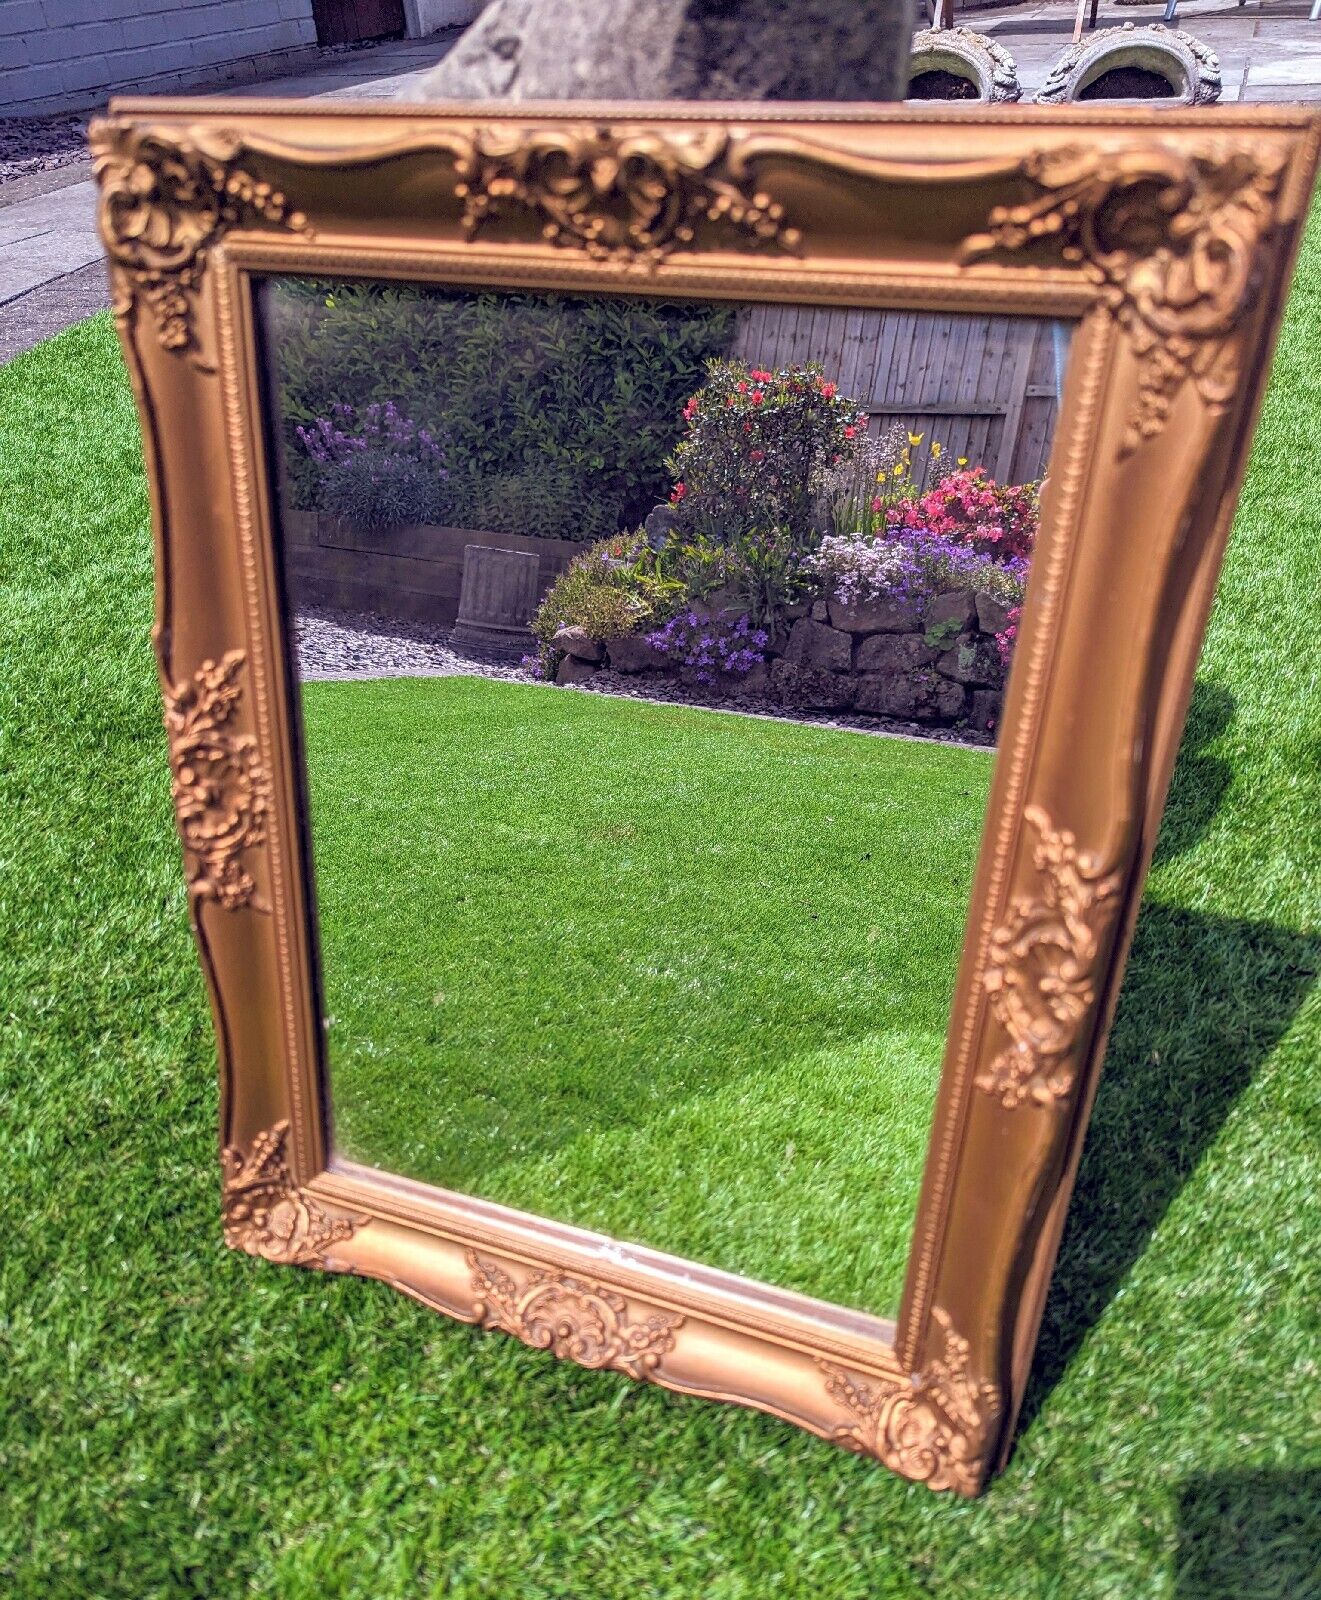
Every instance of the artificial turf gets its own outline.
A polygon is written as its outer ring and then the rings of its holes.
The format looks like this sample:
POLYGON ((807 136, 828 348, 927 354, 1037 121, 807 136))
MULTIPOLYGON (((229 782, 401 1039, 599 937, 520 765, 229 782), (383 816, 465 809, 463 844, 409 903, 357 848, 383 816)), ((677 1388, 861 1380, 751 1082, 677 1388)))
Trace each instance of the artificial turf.
POLYGON ((990 752, 480 679, 428 679, 306 684, 303 699, 336 1144, 349 1157, 885 1315, 897 1310, 991 766, 990 752))
POLYGON ((21 1597, 470 1596, 861 1600, 956 1595, 971 1600, 1298 1600, 1321 1587, 1321 1138, 1318 821, 1321 766, 1316 605, 1321 499, 1314 449, 1321 394, 1321 220, 1314 216, 1241 506, 1046 1317, 1014 1460, 981 1502, 941 1499, 771 1419, 589 1372, 443 1320, 382 1284, 275 1268, 221 1249, 217 1215, 216 1088, 209 1016, 188 933, 150 650, 150 549, 135 420, 108 318, 79 326, 0 371, 0 1210, 0 1592, 21 1597))

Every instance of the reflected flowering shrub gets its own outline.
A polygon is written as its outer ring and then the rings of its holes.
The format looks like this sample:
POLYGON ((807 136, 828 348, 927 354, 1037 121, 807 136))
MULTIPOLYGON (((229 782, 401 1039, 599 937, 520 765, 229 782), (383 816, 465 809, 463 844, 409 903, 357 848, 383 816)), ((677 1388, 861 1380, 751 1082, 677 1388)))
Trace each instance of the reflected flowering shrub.
POLYGON ((967 545, 980 553, 1002 559, 1030 558, 1039 526, 1038 484, 998 485, 982 467, 961 467, 942 476, 936 484, 909 504, 891 505, 885 509, 885 521, 892 529, 919 528, 931 535, 967 545))
POLYGON ((295 430, 296 437, 310 458, 322 466, 342 466, 363 452, 381 450, 410 455, 440 464, 442 459, 441 447, 431 433, 401 413, 394 402, 368 404, 360 410, 346 403, 336 403, 329 416, 319 416, 309 425, 298 425, 295 430))
POLYGON ((807 561, 806 568, 831 593, 847 604, 854 605, 900 591, 911 582, 915 569, 911 552, 901 544, 878 536, 863 534, 832 534, 824 537, 818 549, 807 561))
POLYGON ((807 565, 825 589, 849 605, 885 597, 922 603, 943 593, 964 588, 984 593, 1009 606, 1021 605, 1027 581, 1028 562, 1020 556, 998 561, 957 540, 931 534, 921 528, 895 528, 884 534, 827 535, 807 565))
POLYGON ((734 620, 704 615, 692 609, 674 615, 665 625, 647 636, 651 645, 679 666, 689 669, 698 683, 710 685, 720 677, 742 678, 764 661, 769 636, 765 630, 754 626, 746 614, 734 620))
POLYGON ((317 469, 316 509, 366 528, 381 528, 405 523, 440 521, 445 507, 448 475, 441 446, 431 433, 402 414, 392 402, 357 409, 341 402, 331 412, 295 429, 298 442, 317 469))
POLYGON ((667 464, 676 476, 670 499, 682 529, 728 543, 755 528, 783 528, 800 549, 813 543, 812 513, 823 473, 843 459, 866 432, 867 415, 814 365, 785 367, 774 372, 734 360, 716 359, 708 364, 706 384, 689 399, 682 412, 686 431, 667 464))

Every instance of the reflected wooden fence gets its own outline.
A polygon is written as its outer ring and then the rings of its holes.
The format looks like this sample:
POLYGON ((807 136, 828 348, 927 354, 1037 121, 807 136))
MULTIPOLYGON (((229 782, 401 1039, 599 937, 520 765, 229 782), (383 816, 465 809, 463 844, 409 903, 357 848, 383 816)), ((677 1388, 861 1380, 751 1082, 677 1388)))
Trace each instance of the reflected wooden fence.
POLYGON ((938 439, 947 458, 967 457, 972 465, 984 465, 997 482, 1014 483, 1038 479, 1046 474, 1070 325, 1039 318, 762 305, 740 314, 734 353, 751 364, 771 368, 817 360, 843 393, 858 400, 869 412, 871 432, 883 432, 896 423, 924 439, 915 456, 915 477, 923 483, 930 469, 930 442, 938 439))

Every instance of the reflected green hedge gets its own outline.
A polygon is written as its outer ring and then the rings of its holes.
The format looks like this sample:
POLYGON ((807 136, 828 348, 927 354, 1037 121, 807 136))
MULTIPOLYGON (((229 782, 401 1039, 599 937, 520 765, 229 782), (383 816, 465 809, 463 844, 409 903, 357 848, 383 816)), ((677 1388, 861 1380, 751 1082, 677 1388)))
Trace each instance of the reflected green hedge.
MULTIPOLYGON (((300 510, 326 509, 323 470, 304 451, 295 433, 345 402, 357 408, 387 401, 443 442, 448 469, 442 516, 450 525, 589 541, 638 523, 671 488, 665 462, 683 431, 682 406, 703 380, 706 361, 727 352, 733 341, 737 313, 731 306, 607 297, 588 298, 284 280, 269 287, 266 304, 291 501, 300 510)), ((403 520, 435 520, 434 494, 426 516, 403 520)))

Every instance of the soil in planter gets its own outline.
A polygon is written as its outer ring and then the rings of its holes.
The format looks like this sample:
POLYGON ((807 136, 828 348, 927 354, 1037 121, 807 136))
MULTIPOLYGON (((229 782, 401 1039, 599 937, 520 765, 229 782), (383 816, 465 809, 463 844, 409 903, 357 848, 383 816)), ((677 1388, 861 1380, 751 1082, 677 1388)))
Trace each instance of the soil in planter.
POLYGON ((1176 97, 1177 92, 1173 84, 1163 75, 1150 69, 1137 66, 1120 66, 1102 73, 1077 94, 1077 101, 1088 101, 1122 99, 1139 99, 1144 100, 1176 97))
POLYGON ((921 101, 934 101, 979 100, 978 88, 970 79, 945 69, 931 69, 918 74, 911 79, 907 92, 907 99, 921 101))

